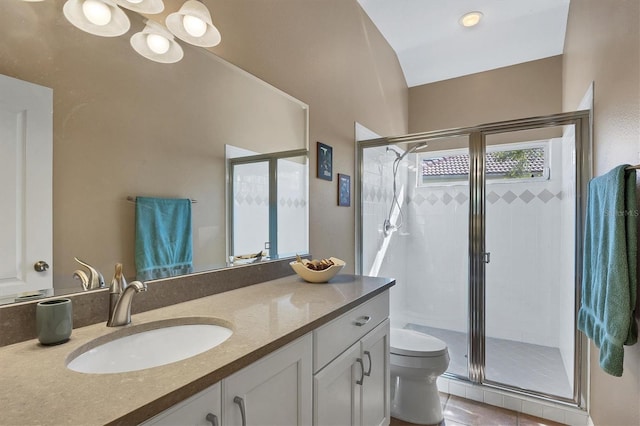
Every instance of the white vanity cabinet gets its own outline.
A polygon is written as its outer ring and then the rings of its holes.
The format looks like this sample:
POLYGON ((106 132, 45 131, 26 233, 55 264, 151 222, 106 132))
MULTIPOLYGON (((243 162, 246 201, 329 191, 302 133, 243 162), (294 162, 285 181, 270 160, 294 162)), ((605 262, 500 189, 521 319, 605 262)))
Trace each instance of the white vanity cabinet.
POLYGON ((312 367, 311 363, 312 343, 311 333, 252 364, 223 380, 223 424, 230 426, 270 426, 297 425, 302 426, 311 424, 312 400, 312 367))
POLYGON ((310 333, 257 361, 201 392, 161 413, 144 423, 148 426, 152 425, 255 426, 310 425, 312 408, 312 336, 310 333))
POLYGON ((314 331, 314 403, 313 426, 341 425, 366 426, 388 425, 390 421, 389 372, 389 322, 388 318, 389 300, 387 291, 314 331))
POLYGON ((218 383, 148 420, 144 425, 271 426, 323 426, 327 425, 384 426, 390 423, 389 372, 389 291, 380 294, 309 333, 229 376, 218 383))

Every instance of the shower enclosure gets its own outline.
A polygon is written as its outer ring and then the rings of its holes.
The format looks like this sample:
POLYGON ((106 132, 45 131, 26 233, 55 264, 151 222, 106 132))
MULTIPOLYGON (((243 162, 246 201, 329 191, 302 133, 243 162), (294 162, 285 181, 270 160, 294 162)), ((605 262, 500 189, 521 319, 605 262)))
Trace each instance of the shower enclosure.
POLYGON ((357 151, 356 207, 358 211, 357 272, 367 275, 395 277, 396 284, 391 291, 391 327, 408 328, 438 337, 447 343, 451 359, 447 377, 517 393, 578 406, 583 406, 584 344, 575 326, 581 276, 582 227, 587 180, 591 172, 589 111, 495 123, 468 128, 359 141, 357 151))

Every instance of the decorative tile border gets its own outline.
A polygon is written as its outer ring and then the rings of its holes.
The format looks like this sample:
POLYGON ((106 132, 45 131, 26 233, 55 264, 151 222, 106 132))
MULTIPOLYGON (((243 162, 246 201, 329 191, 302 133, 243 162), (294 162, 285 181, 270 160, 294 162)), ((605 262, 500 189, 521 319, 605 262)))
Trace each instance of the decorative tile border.
MULTIPOLYGON (((491 190, 486 196, 486 200, 492 205, 502 201, 507 204, 511 204, 519 200, 525 204, 529 204, 535 200, 543 201, 542 203, 547 204, 552 201, 563 200, 564 196, 563 190, 555 193, 545 188, 537 193, 527 189, 519 193, 516 193, 511 190, 501 193, 491 190)), ((468 202, 469 197, 467 192, 454 190, 450 191, 434 190, 424 194, 428 191, 415 191, 406 198, 406 203, 421 206, 425 201, 433 206, 438 203, 449 205, 455 202, 458 206, 468 202)), ((366 202, 383 202, 387 203, 392 201, 392 192, 389 190, 384 190, 379 187, 365 185, 363 191, 363 200, 366 202)))

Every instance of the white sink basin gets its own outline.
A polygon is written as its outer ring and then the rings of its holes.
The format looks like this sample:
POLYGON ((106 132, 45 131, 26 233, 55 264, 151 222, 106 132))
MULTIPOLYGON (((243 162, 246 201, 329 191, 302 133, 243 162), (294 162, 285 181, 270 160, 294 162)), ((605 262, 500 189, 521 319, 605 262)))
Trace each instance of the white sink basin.
POLYGON ((233 333, 231 329, 221 325, 196 323, 180 324, 173 320, 168 320, 120 330, 112 334, 91 342, 75 351, 68 358, 67 368, 77 372, 99 374, 130 372, 168 364, 192 357, 215 347, 227 340, 233 333))

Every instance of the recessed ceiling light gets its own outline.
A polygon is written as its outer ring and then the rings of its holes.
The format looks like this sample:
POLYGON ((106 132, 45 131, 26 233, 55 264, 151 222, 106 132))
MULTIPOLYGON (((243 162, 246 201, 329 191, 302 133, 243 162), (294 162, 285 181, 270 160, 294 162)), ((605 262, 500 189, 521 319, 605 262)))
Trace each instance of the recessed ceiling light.
POLYGON ((465 14, 459 20, 459 22, 462 26, 467 27, 472 27, 478 24, 482 18, 483 16, 482 12, 477 11, 473 11, 465 14))

